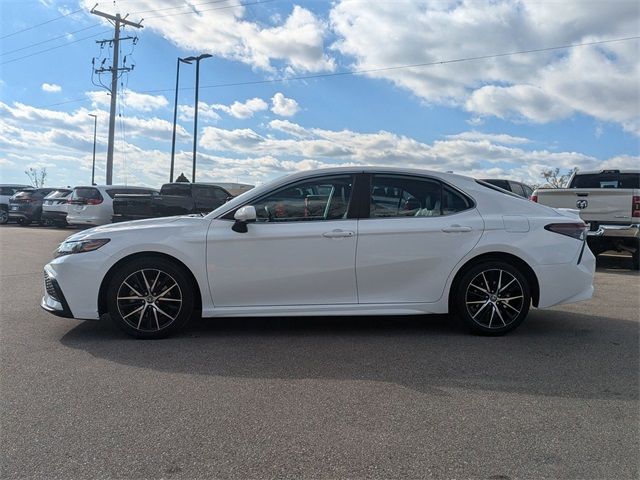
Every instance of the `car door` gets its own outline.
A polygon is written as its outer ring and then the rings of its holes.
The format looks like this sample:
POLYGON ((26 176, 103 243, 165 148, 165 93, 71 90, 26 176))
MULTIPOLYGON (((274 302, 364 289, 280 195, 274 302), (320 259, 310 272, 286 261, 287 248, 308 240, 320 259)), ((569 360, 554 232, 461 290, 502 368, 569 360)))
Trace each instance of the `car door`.
POLYGON ((256 209, 258 220, 249 224, 247 233, 238 233, 232 230, 234 212, 212 222, 207 239, 207 266, 211 291, 215 307, 281 306, 343 304, 357 304, 357 293, 355 271, 355 257, 357 237, 357 221, 350 212, 353 176, 341 174, 300 181, 277 189, 251 202, 256 209))
POLYGON ((433 178, 417 176, 379 174, 372 175, 369 218, 359 219, 356 263, 359 303, 426 303, 438 301, 443 293, 447 279, 457 263, 477 244, 485 226, 471 199, 454 188, 433 178))

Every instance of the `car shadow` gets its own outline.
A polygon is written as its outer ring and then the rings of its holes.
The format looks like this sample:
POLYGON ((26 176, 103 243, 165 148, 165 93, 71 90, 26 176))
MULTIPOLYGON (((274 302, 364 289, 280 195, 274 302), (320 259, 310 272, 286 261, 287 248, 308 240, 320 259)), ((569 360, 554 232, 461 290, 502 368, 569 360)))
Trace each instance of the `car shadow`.
POLYGON ((615 273, 636 276, 640 276, 640 272, 633 270, 633 262, 631 254, 612 252, 603 254, 596 256, 596 269, 600 272, 615 273))
POLYGON ((207 319, 196 321, 180 335, 165 340, 143 341, 128 338, 108 322, 84 322, 67 333, 61 340, 64 345, 116 363, 155 371, 210 376, 275 379, 324 379, 389 382, 417 391, 446 396, 449 389, 463 389, 510 392, 530 395, 598 399, 637 399, 639 382, 637 372, 639 354, 638 323, 624 320, 575 314, 556 310, 534 311, 519 329, 504 337, 484 337, 471 335, 449 316, 405 317, 318 317, 207 319))

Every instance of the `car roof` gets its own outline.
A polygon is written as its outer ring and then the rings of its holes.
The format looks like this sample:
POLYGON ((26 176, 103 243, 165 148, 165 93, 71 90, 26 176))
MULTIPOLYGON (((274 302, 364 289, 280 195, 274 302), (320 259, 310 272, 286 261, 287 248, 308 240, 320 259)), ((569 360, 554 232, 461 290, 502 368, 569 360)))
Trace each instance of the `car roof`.
POLYGON ((603 172, 604 171, 612 172, 613 171, 618 171, 619 173, 626 174, 630 173, 635 174, 640 174, 640 170, 638 169, 601 169, 597 170, 580 170, 575 173, 575 175, 594 174, 599 174, 603 172))
POLYGON ((153 190, 157 190, 156 188, 150 187, 139 186, 121 185, 79 185, 75 187, 74 188, 74 189, 81 188, 93 188, 102 189, 117 188, 138 189, 153 190))

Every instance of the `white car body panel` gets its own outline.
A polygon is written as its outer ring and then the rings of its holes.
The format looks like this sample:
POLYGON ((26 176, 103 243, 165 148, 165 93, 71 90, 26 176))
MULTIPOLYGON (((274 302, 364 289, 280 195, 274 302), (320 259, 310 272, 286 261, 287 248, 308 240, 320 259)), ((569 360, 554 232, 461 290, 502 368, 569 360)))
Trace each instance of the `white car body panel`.
POLYGON ((113 200, 107 192, 110 189, 124 189, 143 192, 153 190, 146 187, 141 187, 117 185, 101 186, 103 185, 95 185, 79 188, 94 188, 98 190, 102 197, 102 202, 96 205, 89 204, 83 205, 69 204, 67 211, 67 222, 71 225, 82 225, 99 226, 111 223, 113 214, 113 200))
POLYGON ((587 299, 592 295, 595 259, 583 242, 543 229, 550 223, 577 220, 574 215, 488 189, 469 178, 456 175, 405 169, 359 168, 353 167, 299 173, 256 188, 237 197, 204 217, 192 216, 153 219, 107 225, 75 233, 70 239, 109 238, 110 242, 94 252, 67 255, 52 260, 45 268, 57 281, 75 318, 99 319, 98 294, 107 272, 118 262, 134 254, 151 252, 170 256, 185 265, 195 278, 201 298, 203 317, 224 316, 352 315, 447 313, 449 306, 449 292, 456 273, 470 260, 482 254, 499 252, 516 256, 532 268, 540 284, 539 307, 587 299), (426 176, 439 179, 459 189, 475 201, 475 208, 451 215, 424 218, 354 219, 308 222, 249 224, 247 234, 230 230, 234 222, 220 218, 267 192, 308 176, 344 173, 376 172, 426 176), (470 226, 471 232, 442 232, 442 228, 453 225, 470 226), (335 230, 354 232, 351 236, 327 238, 322 235, 335 230))
POLYGON ((231 229, 234 221, 224 220, 213 220, 207 239, 207 266, 210 273, 209 281, 214 303, 217 307, 310 305, 319 304, 358 304, 355 267, 357 220, 338 220, 332 221, 253 224, 246 234, 239 235, 231 229), (352 236, 329 238, 335 231, 351 232, 352 236), (253 250, 257 255, 246 255, 253 250))

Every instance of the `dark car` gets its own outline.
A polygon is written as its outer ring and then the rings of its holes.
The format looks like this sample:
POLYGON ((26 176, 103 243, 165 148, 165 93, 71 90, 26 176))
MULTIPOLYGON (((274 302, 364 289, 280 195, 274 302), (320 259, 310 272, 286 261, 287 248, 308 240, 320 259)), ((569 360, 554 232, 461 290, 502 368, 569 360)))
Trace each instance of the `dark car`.
POLYGON ((523 183, 515 181, 502 179, 481 179, 485 182, 511 192, 519 196, 530 199, 533 193, 533 189, 529 186, 523 183))
POLYGON ((9 201, 9 218, 17 220, 18 223, 25 226, 35 222, 42 223, 42 209, 44 197, 53 191, 58 189, 52 188, 34 188, 30 189, 25 189, 18 192, 11 197, 9 201))
POLYGON ((140 219, 202 213, 208 213, 226 202, 232 195, 225 189, 215 184, 199 183, 169 183, 162 186, 159 194, 136 194, 116 195, 113 201, 113 214, 112 221, 116 222, 140 219))
POLYGON ((41 219, 46 224, 52 224, 59 227, 63 227, 68 225, 66 220, 68 204, 72 191, 71 189, 65 189, 56 189, 44 198, 41 219))

